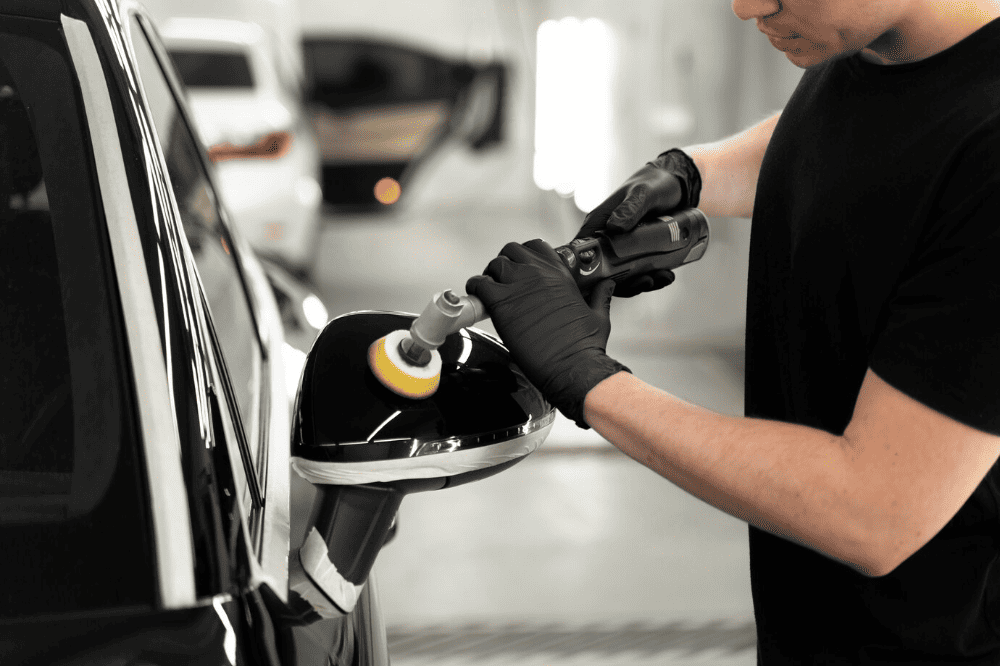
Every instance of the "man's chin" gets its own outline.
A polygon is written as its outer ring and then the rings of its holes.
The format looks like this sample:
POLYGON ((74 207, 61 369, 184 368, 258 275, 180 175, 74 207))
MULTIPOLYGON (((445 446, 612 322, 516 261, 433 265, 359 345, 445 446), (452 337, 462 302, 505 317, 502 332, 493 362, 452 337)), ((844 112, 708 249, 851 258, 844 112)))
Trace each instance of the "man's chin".
POLYGON ((822 66, 832 61, 848 57, 852 53, 834 53, 832 54, 827 51, 819 49, 797 48, 790 48, 786 49, 780 49, 792 64, 802 69, 814 69, 822 66))

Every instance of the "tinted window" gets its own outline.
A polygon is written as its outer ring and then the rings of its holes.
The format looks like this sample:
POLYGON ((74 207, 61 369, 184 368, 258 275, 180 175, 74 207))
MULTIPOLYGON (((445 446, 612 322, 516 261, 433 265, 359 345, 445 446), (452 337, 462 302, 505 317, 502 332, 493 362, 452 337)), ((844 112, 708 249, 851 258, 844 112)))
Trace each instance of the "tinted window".
POLYGON ((178 205, 185 234, 194 256, 241 415, 252 448, 258 446, 253 435, 261 371, 260 343, 229 234, 219 218, 217 198, 209 182, 199 155, 199 147, 183 118, 167 81, 143 32, 133 21, 133 44, 144 91, 152 112, 157 135, 164 151, 172 188, 178 205))
POLYGON ((191 87, 252 88, 254 83, 247 57, 241 53, 213 51, 174 50, 169 53, 173 63, 185 85, 191 87))
POLYGON ((56 24, 4 18, 0 30, 0 396, 0 617, 152 603, 154 579, 130 408, 124 396, 131 389, 124 376, 118 311, 110 298, 109 257, 85 145, 82 116, 56 24))

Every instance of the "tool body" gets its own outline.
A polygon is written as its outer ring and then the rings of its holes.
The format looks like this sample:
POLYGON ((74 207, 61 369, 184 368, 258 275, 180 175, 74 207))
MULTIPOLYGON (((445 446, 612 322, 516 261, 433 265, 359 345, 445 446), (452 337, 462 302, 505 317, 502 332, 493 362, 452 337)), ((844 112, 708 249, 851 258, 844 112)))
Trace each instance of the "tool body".
POLYGON ((615 235, 600 234, 593 237, 575 239, 566 245, 555 248, 583 293, 587 294, 594 285, 608 278, 618 281, 660 270, 671 270, 701 258, 708 247, 709 229, 706 216, 699 209, 687 209, 636 226, 631 232, 615 235))
MULTIPOLYGON (((599 234, 592 237, 576 239, 555 249, 585 296, 599 282, 610 279, 620 282, 628 278, 660 270, 671 270, 700 259, 708 248, 709 228, 706 216, 700 210, 691 208, 641 223, 628 233, 615 235, 599 234)), ((375 341, 369 349, 369 366, 380 382, 395 393, 413 399, 426 398, 436 392, 440 379, 441 359, 437 351, 447 336, 486 318, 487 312, 482 302, 474 296, 459 296, 448 290, 435 295, 408 331, 396 331, 375 341)))

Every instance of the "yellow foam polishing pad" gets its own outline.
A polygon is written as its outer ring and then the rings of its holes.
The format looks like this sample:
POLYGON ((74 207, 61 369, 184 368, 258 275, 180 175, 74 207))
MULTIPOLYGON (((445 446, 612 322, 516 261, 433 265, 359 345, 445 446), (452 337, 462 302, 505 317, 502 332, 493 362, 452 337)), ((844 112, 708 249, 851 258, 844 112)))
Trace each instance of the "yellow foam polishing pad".
POLYGON ((401 396, 413 399, 422 399, 433 395, 439 386, 442 364, 440 354, 435 350, 431 352, 431 361, 425 366, 417 366, 410 363, 403 358, 399 351, 399 343, 410 334, 405 330, 394 331, 372 343, 368 351, 369 366, 376 378, 388 389, 401 396))

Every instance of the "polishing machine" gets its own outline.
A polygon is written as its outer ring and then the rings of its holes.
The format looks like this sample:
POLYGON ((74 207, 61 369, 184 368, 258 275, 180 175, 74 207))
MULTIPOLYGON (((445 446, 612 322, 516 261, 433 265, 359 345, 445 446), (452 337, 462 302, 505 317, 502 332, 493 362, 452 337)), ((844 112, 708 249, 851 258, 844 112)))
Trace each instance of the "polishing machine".
MULTIPOLYGON (((399 505, 406 494, 452 487, 492 476, 520 461, 540 446, 554 425, 555 411, 510 358, 510 353, 498 339, 471 326, 487 316, 479 299, 446 291, 436 296, 419 317, 404 313, 364 311, 346 314, 327 322, 307 354, 296 396, 293 418, 291 464, 298 474, 312 484, 316 492, 303 541, 289 561, 290 601, 304 624, 353 611, 380 550, 394 532, 399 505)), ((628 234, 578 239, 555 249, 584 293, 604 278, 618 280, 656 270, 673 269, 701 258, 708 244, 708 220, 693 208, 639 226, 628 234)))
MULTIPOLYGON (((611 235, 601 233, 593 237, 579 238, 555 249, 584 295, 588 294, 592 287, 603 280, 612 279, 617 282, 656 271, 673 269, 701 258, 708 247, 709 229, 707 218, 701 210, 691 208, 641 223, 628 233, 611 235)), ((409 330, 395 331, 373 343, 369 350, 369 364, 373 373, 386 387, 402 396, 414 399, 426 398, 437 390, 442 362, 436 351, 448 336, 488 317, 483 303, 474 296, 458 296, 449 290, 435 295, 409 330)))

